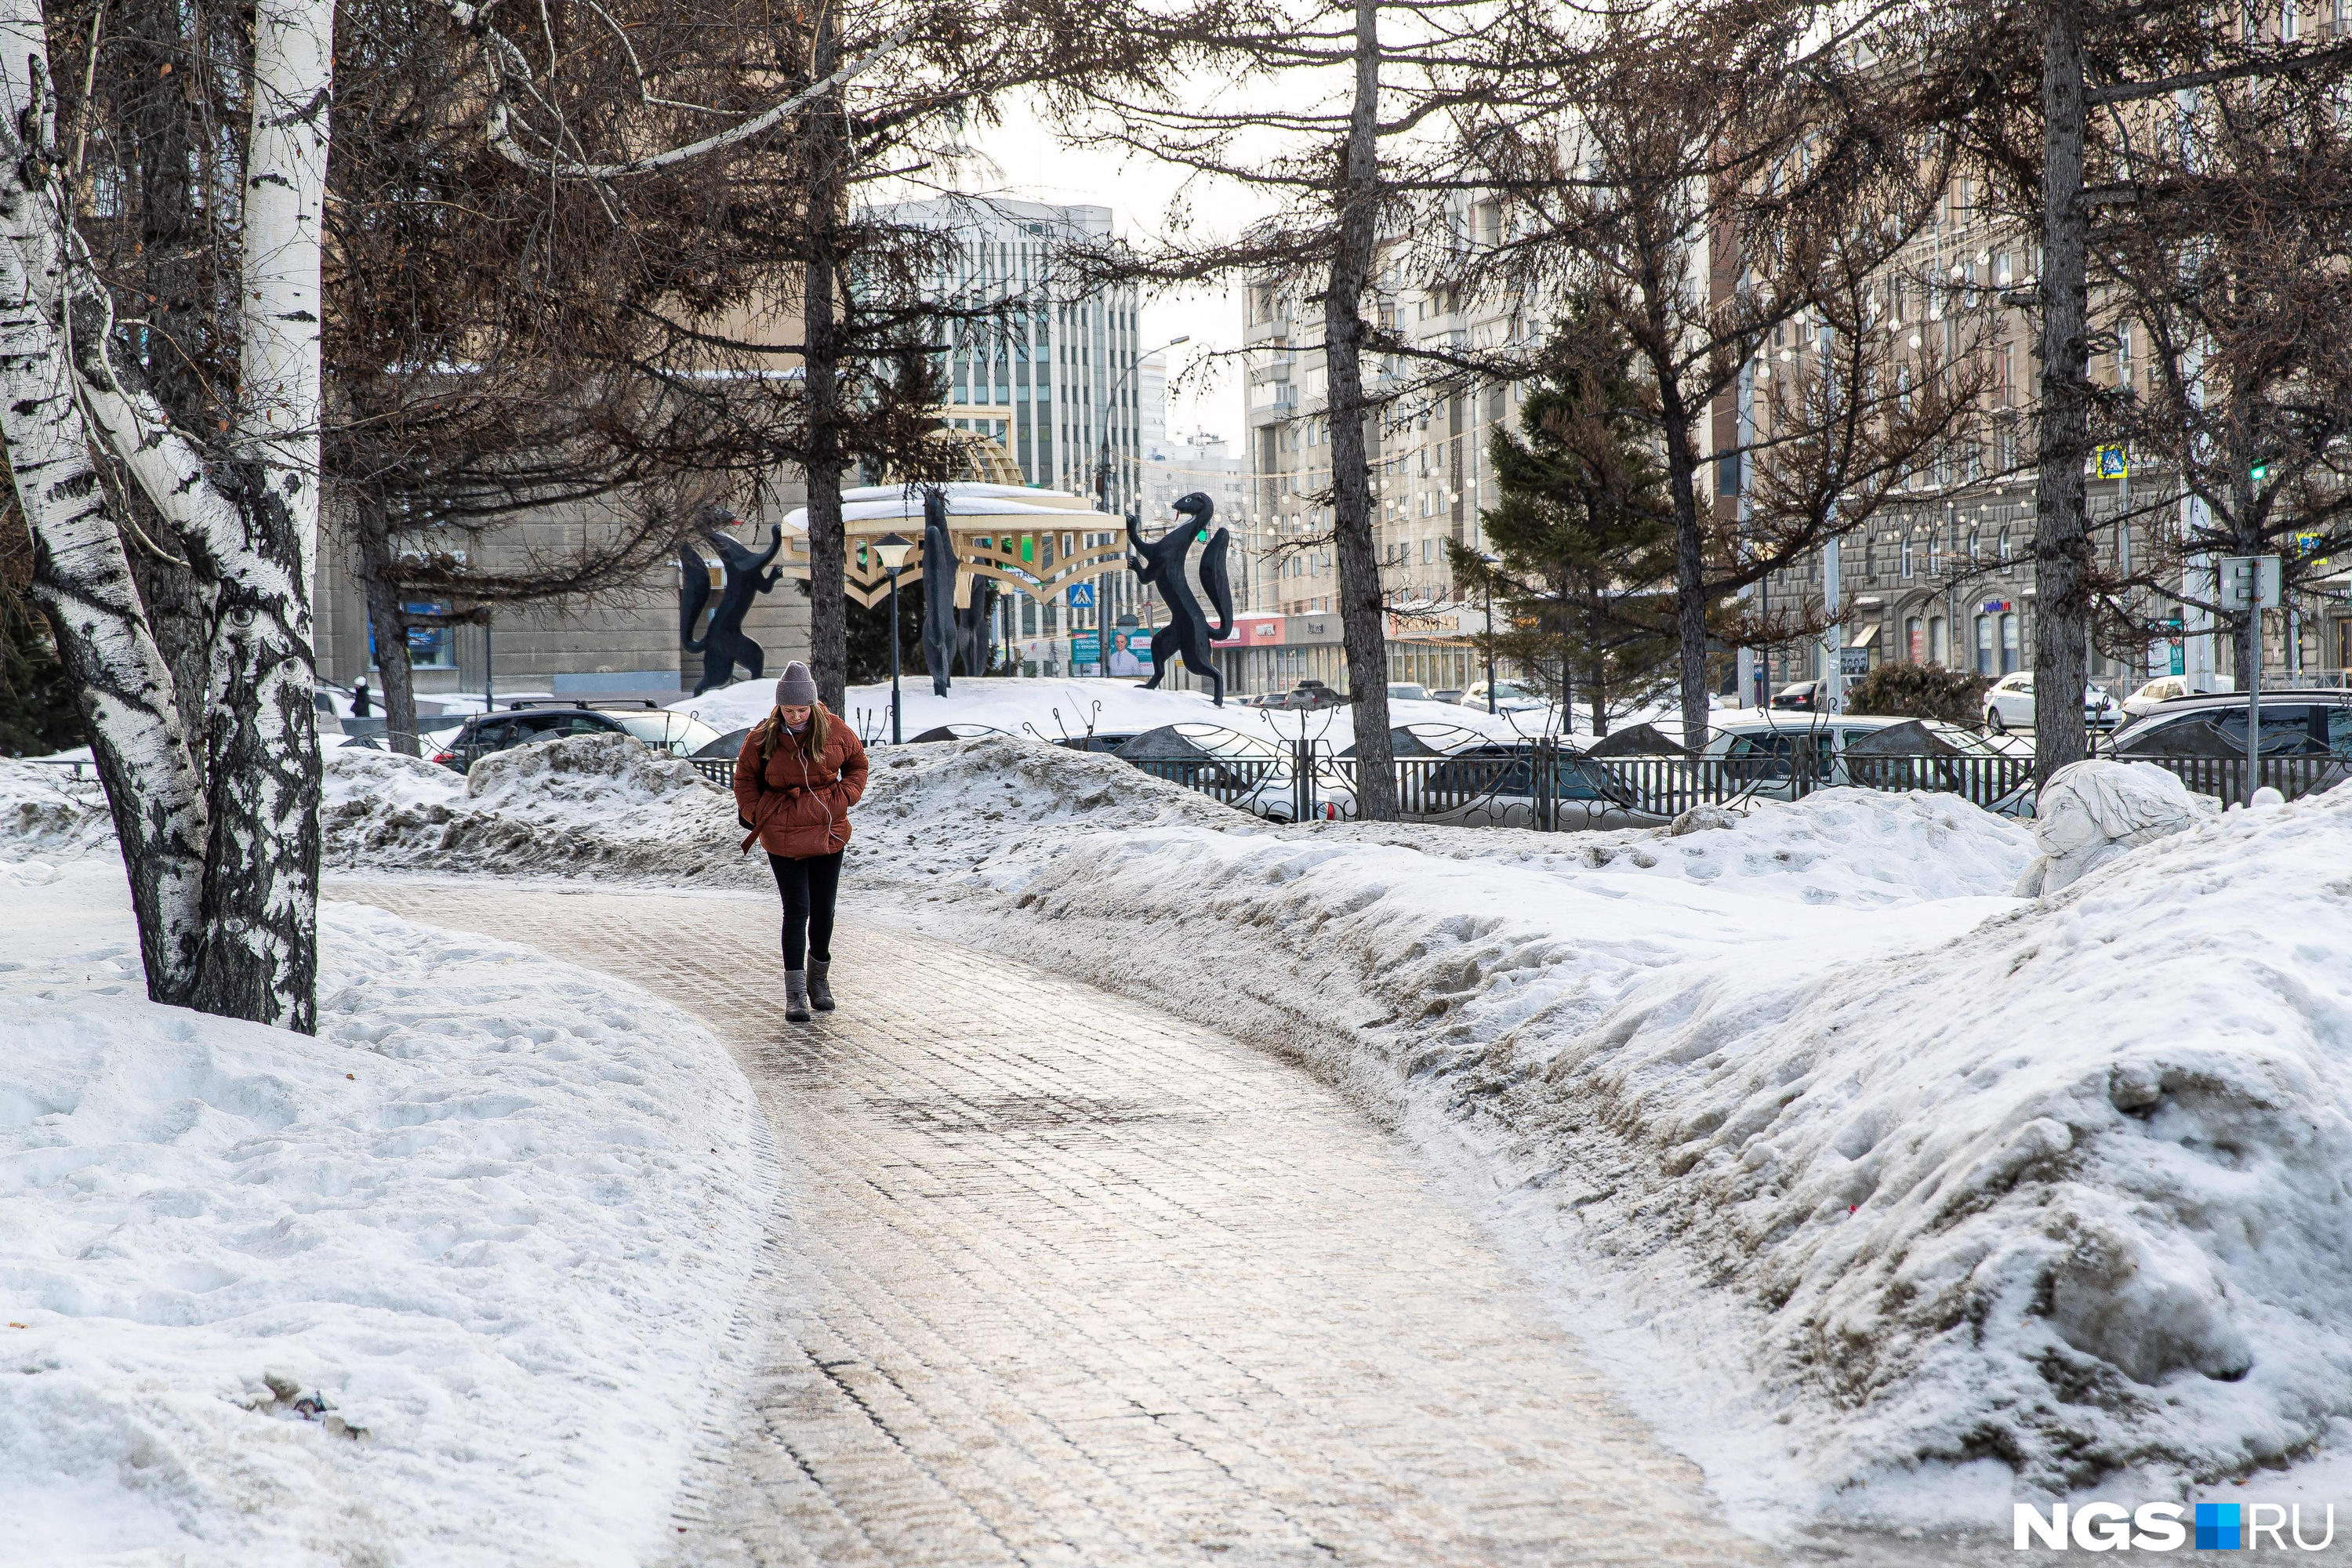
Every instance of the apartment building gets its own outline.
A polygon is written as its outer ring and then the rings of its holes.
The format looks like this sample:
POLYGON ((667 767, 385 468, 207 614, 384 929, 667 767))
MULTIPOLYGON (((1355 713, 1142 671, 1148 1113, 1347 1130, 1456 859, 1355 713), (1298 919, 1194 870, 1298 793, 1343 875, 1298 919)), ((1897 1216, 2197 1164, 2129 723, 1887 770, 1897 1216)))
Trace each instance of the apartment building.
MULTIPOLYGON (((1905 347, 1939 346, 1947 355, 1974 353, 1988 374, 1987 416, 1975 440, 1911 474, 1886 504, 1832 552, 1816 552, 1759 586, 1756 607, 1819 610, 1833 569, 1842 619, 1834 635, 1768 649, 1761 684, 1770 689, 1839 668, 1850 676, 1885 663, 1936 664, 1995 678, 2032 665, 2038 598, 2032 561, 2038 475, 2030 412, 2037 371, 2032 318, 2021 295, 2038 273, 2038 247, 1974 204, 1970 179, 1955 179, 1928 226, 1877 282, 1889 328, 1905 347)), ((2114 447, 2095 454, 2085 490, 2094 554, 2102 565, 2123 573, 2192 530, 2194 502, 2175 497, 2169 478, 2114 447)), ((2195 683, 2225 686, 2234 680, 2238 652, 2206 613, 2159 597, 2140 610, 2168 629, 2141 647, 2090 649, 2091 679, 2124 690, 2161 674, 2187 674, 2195 683)), ((2294 678, 2339 682, 2352 664, 2352 626, 2340 576, 2268 619, 2265 663, 2294 678)), ((2129 322, 2112 322, 2091 365, 2093 380, 2105 389, 2147 392, 2152 369, 2129 322)), ((1762 377, 1801 350, 1793 332, 1775 335, 1752 374, 1762 377)), ((1757 699, 1759 668, 1748 652, 1741 700, 1757 699)), ((1717 409, 1717 439, 1725 440, 1738 423, 1728 406, 1717 409)), ((1737 517, 1736 483, 1717 499, 1727 518, 1737 517)))
MULTIPOLYGON (((1385 400, 1367 429, 1391 678, 1437 688, 1465 686, 1484 672, 1471 638, 1484 623, 1452 577, 1445 544, 1484 549, 1479 510, 1496 500, 1487 450, 1493 430, 1516 416, 1523 395, 1517 386, 1463 380, 1433 382, 1414 365, 1385 361, 1367 365, 1368 390, 1385 400)), ((1341 686, 1344 673, 1312 638, 1326 620, 1336 628, 1338 580, 1330 541, 1330 432, 1319 305, 1307 285, 1270 277, 1253 279, 1245 291, 1246 398, 1251 490, 1271 574, 1268 606, 1300 623, 1289 654, 1268 661, 1275 685, 1310 676, 1341 686)), ((1381 326, 1422 342, 1459 346, 1507 341, 1525 330, 1518 303, 1415 286, 1391 267, 1371 302, 1381 326)), ((1500 209, 1490 202, 1448 205, 1441 221, 1463 243, 1500 225, 1500 209)))

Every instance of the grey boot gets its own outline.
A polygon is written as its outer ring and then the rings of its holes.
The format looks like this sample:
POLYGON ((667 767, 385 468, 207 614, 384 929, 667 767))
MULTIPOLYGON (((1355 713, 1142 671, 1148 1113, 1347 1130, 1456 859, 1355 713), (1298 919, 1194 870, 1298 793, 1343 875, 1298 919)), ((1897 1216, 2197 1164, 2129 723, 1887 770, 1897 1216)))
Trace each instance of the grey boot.
POLYGON ((786 1017, 788 1022, 803 1023, 811 1021, 809 991, 805 975, 801 970, 787 971, 787 996, 786 1017))
POLYGON ((835 1010, 835 1002, 827 983, 830 962, 811 959, 807 972, 807 989, 809 1003, 817 1011, 829 1012, 835 1010))

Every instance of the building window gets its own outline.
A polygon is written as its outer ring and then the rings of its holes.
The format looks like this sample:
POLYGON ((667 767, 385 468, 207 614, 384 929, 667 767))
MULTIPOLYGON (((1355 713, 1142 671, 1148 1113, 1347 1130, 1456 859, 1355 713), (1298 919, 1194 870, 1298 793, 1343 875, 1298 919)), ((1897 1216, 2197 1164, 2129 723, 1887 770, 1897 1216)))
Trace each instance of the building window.
POLYGON ((1899 563, 1900 574, 1905 580, 1913 577, 1915 570, 1914 541, 1907 529, 1901 538, 1899 563))
POLYGON ((1996 637, 1998 629, 1993 616, 1980 615, 1976 618, 1977 672, 1979 676, 1991 677, 1999 673, 1996 668, 1997 658, 1996 637))
POLYGON ((2004 614, 2000 616, 2001 643, 2001 674, 2005 675, 2015 672, 2020 667, 2020 651, 2018 616, 2013 614, 2004 614))
POLYGON ((1947 621, 1940 617, 1932 617, 1928 626, 1928 657, 1930 662, 1940 666, 1948 662, 1949 655, 1947 621))
POLYGON ((1906 621, 1906 649, 1908 662, 1916 665, 1926 662, 1927 653, 1925 621, 1920 617, 1913 616, 1906 621))

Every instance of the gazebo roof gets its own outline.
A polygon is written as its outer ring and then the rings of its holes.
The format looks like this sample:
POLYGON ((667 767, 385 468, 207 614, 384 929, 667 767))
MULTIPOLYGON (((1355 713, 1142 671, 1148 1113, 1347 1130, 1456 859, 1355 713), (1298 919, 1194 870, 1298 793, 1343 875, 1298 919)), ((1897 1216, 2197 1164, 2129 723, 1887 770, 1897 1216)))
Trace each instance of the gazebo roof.
MULTIPOLYGON (((1042 531, 1074 526, 1091 531, 1124 529, 1123 520, 1095 510, 1087 499, 1068 492, 976 482, 951 482, 940 485, 951 527, 962 532, 997 527, 1011 531, 1042 531)), ((919 532, 924 518, 922 486, 890 485, 853 488, 843 491, 843 511, 845 531, 858 535, 910 530, 919 532)), ((789 531, 806 532, 809 511, 803 506, 785 515, 782 526, 789 531)))

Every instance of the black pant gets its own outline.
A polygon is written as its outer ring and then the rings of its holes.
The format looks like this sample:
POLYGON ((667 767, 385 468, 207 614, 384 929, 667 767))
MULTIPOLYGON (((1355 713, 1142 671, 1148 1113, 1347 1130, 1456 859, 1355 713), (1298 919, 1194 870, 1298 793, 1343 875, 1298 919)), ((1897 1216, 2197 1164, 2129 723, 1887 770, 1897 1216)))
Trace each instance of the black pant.
POLYGON ((787 971, 804 969, 804 952, 822 963, 830 962, 830 945, 843 853, 836 851, 826 856, 795 859, 772 854, 768 856, 783 901, 782 948, 787 971))

